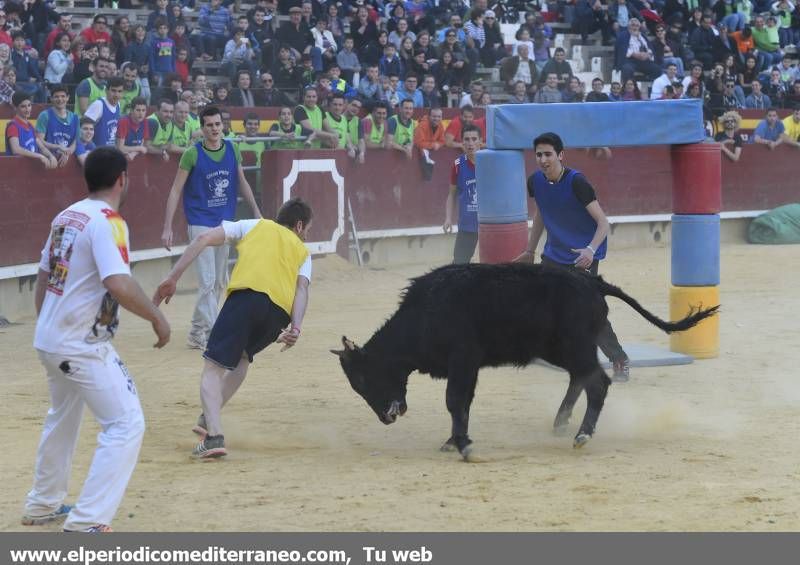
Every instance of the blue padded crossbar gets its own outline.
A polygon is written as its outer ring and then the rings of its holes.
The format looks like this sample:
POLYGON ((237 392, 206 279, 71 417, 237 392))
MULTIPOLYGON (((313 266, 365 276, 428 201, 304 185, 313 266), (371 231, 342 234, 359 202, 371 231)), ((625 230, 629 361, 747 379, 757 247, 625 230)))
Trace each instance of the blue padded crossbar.
POLYGON ((706 136, 703 119, 701 100, 697 99, 676 100, 504 105, 491 105, 486 110, 487 134, 487 147, 491 149, 531 149, 533 139, 543 132, 555 132, 561 137, 566 147, 602 147, 682 144, 702 142, 706 136))

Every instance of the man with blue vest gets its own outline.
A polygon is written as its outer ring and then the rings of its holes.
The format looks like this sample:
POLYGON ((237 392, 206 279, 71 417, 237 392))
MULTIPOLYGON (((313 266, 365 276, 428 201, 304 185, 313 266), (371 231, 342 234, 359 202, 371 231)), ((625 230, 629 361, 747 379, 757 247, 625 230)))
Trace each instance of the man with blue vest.
MULTIPOLYGON (((261 214, 243 170, 241 155, 236 143, 223 137, 222 113, 217 107, 209 106, 200 113, 203 135, 203 139, 187 149, 183 154, 167 201, 162 243, 170 251, 173 240, 172 226, 178 203, 183 195, 183 208, 188 226, 188 234, 190 241, 220 226, 223 221, 234 221, 239 193, 250 206, 255 217, 260 218, 261 214)), ((198 295, 187 344, 192 348, 204 350, 216 318, 219 304, 228 281, 228 246, 223 243, 217 247, 203 249, 196 261, 198 295)))
POLYGON ((75 114, 67 109, 67 105, 69 97, 67 87, 61 84, 50 85, 51 100, 52 106, 39 114, 36 124, 36 134, 41 143, 57 158, 59 167, 64 167, 75 150, 79 131, 79 119, 75 114))
POLYGON ((116 142, 117 147, 126 157, 129 161, 133 161, 136 157, 148 153, 144 143, 149 137, 149 131, 148 122, 145 118, 147 109, 147 102, 143 97, 133 98, 129 105, 130 109, 128 114, 120 119, 117 131, 116 142))
POLYGON ((5 131, 6 154, 34 158, 42 162, 47 169, 56 168, 58 164, 57 160, 36 136, 34 126, 29 121, 32 108, 31 95, 20 91, 13 94, 12 103, 16 111, 14 118, 7 123, 5 131))
POLYGON ((462 129, 462 142, 465 153, 456 159, 451 170, 450 187, 446 201, 445 218, 443 229, 445 233, 451 233, 456 205, 458 208, 458 229, 454 249, 454 264, 462 264, 470 262, 478 243, 477 188, 475 172, 475 156, 481 144, 481 137, 479 127, 472 125, 465 125, 462 129))
MULTIPOLYGON (((542 256, 542 264, 562 268, 578 268, 597 275, 600 260, 605 259, 607 248, 607 237, 610 231, 609 222, 598 201, 593 187, 581 172, 563 166, 563 142, 557 134, 550 132, 537 136, 533 143, 539 169, 527 180, 527 188, 531 201, 531 213, 533 220, 528 247, 515 261, 533 263, 535 258, 535 252, 543 231, 547 229, 547 237, 542 256)), ((625 383, 629 378, 629 359, 608 322, 598 337, 598 345, 612 363, 614 372, 612 380, 625 383)))
POLYGON ((227 298, 213 327, 204 355, 205 360, 201 382, 202 412, 193 430, 202 439, 192 452, 194 458, 215 458, 227 455, 221 421, 221 410, 242 384, 255 355, 273 342, 284 343, 282 351, 294 345, 300 336, 307 303, 312 268, 310 255, 304 243, 312 223, 312 210, 306 202, 296 198, 283 203, 274 221, 261 219, 229 221, 194 238, 171 272, 156 290, 153 300, 156 305, 173 297, 179 279, 190 263, 210 246, 222 247, 229 243, 236 245, 238 257, 227 292, 227 298))
POLYGON ((124 80, 120 77, 113 77, 108 80, 105 96, 91 103, 83 115, 95 121, 95 133, 94 142, 97 147, 110 146, 115 146, 117 129, 122 116, 119 102, 123 96, 124 80))

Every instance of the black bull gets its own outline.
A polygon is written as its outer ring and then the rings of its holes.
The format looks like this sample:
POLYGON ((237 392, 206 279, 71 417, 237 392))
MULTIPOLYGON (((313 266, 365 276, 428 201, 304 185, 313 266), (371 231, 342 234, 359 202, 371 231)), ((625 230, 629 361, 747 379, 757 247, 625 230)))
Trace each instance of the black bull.
POLYGON ((511 365, 524 367, 538 358, 569 371, 570 382, 554 421, 555 432, 564 432, 579 394, 585 389, 588 401, 584 418, 573 444, 579 448, 592 436, 611 381, 598 362, 595 340, 607 319, 608 311, 604 296, 613 296, 624 301, 651 323, 667 333, 687 330, 717 312, 719 305, 697 311, 678 321, 667 322, 653 315, 621 289, 587 273, 538 265, 514 264, 488 265, 446 265, 412 280, 403 295, 399 308, 362 348, 343 337, 344 349, 335 351, 353 389, 364 398, 384 424, 390 424, 406 411, 406 387, 409 374, 414 370, 447 380, 446 403, 452 418, 452 433, 442 449, 457 448, 465 458, 469 455, 468 418, 480 367, 511 365))

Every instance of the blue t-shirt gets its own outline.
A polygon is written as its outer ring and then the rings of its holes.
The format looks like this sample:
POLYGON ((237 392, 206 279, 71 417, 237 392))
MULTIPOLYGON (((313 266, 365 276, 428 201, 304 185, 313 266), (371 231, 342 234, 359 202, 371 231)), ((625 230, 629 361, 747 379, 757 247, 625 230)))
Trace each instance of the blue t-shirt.
POLYGON ((766 140, 771 141, 777 141, 785 130, 784 124, 779 119, 774 128, 770 129, 768 126, 767 120, 762 120, 758 125, 754 131, 754 136, 751 137, 751 142, 754 142, 755 134, 766 140))
POLYGON ((474 233, 478 232, 478 215, 477 192, 477 185, 475 173, 475 165, 468 159, 466 155, 462 155, 454 161, 453 168, 451 172, 451 184, 456 185, 459 212, 458 229, 461 232, 469 232, 474 233))

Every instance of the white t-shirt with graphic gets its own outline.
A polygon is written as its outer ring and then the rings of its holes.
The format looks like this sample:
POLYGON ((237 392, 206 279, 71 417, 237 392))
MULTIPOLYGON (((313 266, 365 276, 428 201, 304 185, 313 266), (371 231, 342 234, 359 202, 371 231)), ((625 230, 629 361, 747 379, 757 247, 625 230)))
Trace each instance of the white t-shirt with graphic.
POLYGON ((51 225, 51 232, 43 249, 39 268, 49 274, 44 301, 37 322, 33 347, 46 352, 62 354, 78 354, 94 349, 97 343, 112 339, 118 326, 118 304, 103 286, 103 280, 112 275, 123 274, 130 275, 128 227, 123 218, 104 201, 87 198, 74 204, 56 216, 51 225))

